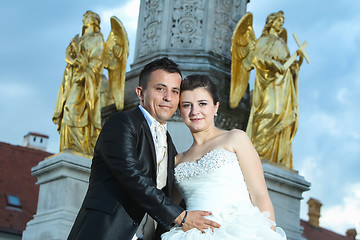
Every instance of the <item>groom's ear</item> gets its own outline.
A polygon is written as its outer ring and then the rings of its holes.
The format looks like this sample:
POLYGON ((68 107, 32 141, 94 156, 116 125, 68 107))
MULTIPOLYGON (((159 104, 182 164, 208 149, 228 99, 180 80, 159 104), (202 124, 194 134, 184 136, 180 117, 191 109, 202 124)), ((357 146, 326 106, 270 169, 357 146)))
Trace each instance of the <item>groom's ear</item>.
POLYGON ((143 94, 144 96, 143 92, 143 88, 141 86, 137 86, 135 90, 138 97, 141 103, 142 102, 143 102, 144 97, 143 94))

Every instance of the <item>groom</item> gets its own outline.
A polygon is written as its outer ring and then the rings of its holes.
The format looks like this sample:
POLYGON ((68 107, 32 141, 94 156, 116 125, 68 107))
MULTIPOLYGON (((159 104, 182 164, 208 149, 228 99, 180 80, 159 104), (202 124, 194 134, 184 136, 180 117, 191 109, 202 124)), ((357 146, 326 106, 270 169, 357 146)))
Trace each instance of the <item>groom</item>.
POLYGON ((118 112, 111 115, 104 125, 95 146, 88 191, 71 231, 68 239, 124 240, 139 239, 149 240, 160 237, 161 233, 173 224, 183 225, 183 230, 188 230, 195 227, 200 230, 220 227, 217 223, 203 217, 212 214, 205 211, 191 211, 187 213, 180 207, 170 200, 173 183, 174 158, 177 153, 170 136, 166 131, 161 135, 157 130, 166 127, 166 122, 176 111, 179 101, 181 74, 177 64, 167 58, 162 58, 147 64, 141 72, 139 78, 139 86, 135 89, 140 101, 140 106, 128 112, 118 112), (158 227, 155 234, 155 226, 154 219, 157 223, 158 227))

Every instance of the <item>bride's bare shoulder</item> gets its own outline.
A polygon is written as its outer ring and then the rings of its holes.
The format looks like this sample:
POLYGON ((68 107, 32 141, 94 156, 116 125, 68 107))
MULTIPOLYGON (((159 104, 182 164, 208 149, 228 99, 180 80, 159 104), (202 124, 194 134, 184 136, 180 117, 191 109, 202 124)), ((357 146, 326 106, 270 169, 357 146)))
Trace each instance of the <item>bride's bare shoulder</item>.
POLYGON ((228 149, 232 149, 233 151, 240 146, 247 146, 250 141, 250 140, 247 134, 243 130, 237 129, 233 129, 229 131, 228 131, 224 137, 224 141, 225 145, 228 149))
POLYGON ((238 140, 243 140, 248 139, 248 136, 245 131, 244 131, 240 129, 233 129, 227 132, 228 136, 226 137, 231 137, 232 139, 234 138, 238 140))
POLYGON ((182 161, 184 154, 184 152, 180 152, 182 153, 178 153, 175 157, 175 166, 182 162, 183 160, 182 161))

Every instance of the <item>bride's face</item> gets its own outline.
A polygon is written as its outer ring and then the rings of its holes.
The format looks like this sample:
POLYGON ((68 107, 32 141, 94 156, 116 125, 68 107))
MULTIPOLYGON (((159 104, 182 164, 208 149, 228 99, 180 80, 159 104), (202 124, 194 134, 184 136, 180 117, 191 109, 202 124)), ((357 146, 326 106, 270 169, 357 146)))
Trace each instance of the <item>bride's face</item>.
POLYGON ((200 87, 193 90, 188 90, 181 92, 180 99, 180 112, 184 122, 189 128, 191 132, 198 132, 206 130, 210 128, 210 127, 214 127, 214 114, 218 112, 219 102, 215 104, 209 92, 204 88, 200 87))

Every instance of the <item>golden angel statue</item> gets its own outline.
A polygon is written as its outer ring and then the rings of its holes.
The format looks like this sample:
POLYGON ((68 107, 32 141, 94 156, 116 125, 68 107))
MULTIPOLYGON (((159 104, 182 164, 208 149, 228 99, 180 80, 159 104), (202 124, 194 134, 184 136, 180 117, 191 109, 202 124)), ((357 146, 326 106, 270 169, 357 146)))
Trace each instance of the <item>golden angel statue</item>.
POLYGON ((115 102, 117 109, 121 110, 124 105, 124 91, 126 64, 129 46, 126 32, 120 20, 115 17, 111 17, 111 30, 106 43, 100 30, 100 19, 99 15, 91 11, 87 11, 83 16, 83 24, 81 36, 77 35, 72 39, 66 50, 65 56, 66 66, 60 87, 53 117, 53 122, 58 125, 58 130, 60 134, 60 152, 65 150, 72 151, 88 155, 92 155, 96 141, 101 129, 101 107, 115 102), (103 74, 104 67, 108 69, 109 81, 103 74))
POLYGON ((287 45, 287 34, 286 29, 282 27, 284 22, 284 13, 280 10, 279 12, 268 15, 264 29, 260 38, 256 39, 252 25, 253 17, 251 13, 246 13, 239 21, 233 34, 231 50, 232 56, 231 76, 230 105, 233 108, 237 107, 247 88, 251 70, 255 68, 255 81, 251 101, 251 111, 246 131, 253 143, 261 159, 266 159, 292 169, 293 168, 292 141, 296 133, 298 125, 298 73, 304 57, 308 60, 305 50, 307 43, 300 45, 295 34, 294 36, 300 48, 291 57, 287 45))

